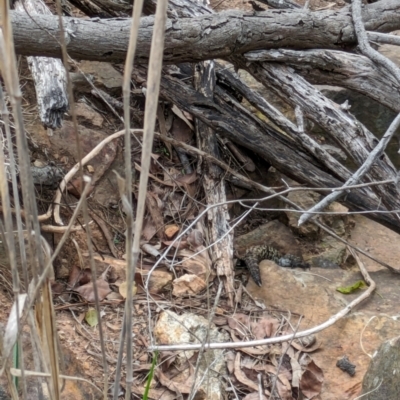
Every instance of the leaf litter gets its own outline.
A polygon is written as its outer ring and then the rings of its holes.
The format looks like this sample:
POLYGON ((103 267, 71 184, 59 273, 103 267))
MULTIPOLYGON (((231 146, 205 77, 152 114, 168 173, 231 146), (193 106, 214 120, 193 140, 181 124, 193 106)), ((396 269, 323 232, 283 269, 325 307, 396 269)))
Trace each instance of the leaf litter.
MULTIPOLYGON (((140 397, 145 393, 146 378, 152 367, 152 356, 147 351, 155 327, 163 310, 172 310, 184 318, 192 312, 208 321, 216 294, 216 288, 212 283, 216 274, 212 267, 214 260, 206 235, 207 227, 203 219, 191 228, 187 229, 193 218, 203 211, 201 181, 202 177, 198 170, 185 171, 169 145, 166 151, 162 150, 153 156, 143 232, 141 238, 141 253, 135 276, 135 286, 131 289, 135 297, 134 322, 132 333, 133 350, 135 355, 133 392, 140 397), (159 262, 166 249, 170 249, 164 259, 159 262)), ((89 354, 92 371, 101 365, 98 341, 99 336, 96 330, 85 331, 84 319, 90 326, 98 325, 97 312, 87 304, 95 302, 94 285, 96 285, 103 312, 101 318, 110 343, 117 343, 122 325, 122 302, 127 292, 124 241, 114 242, 119 258, 107 256, 99 248, 108 249, 102 230, 93 227, 93 236, 98 246, 95 258, 100 275, 93 277, 87 258, 81 254, 80 248, 85 248, 85 237, 75 232, 75 251, 79 253, 79 261, 71 264, 67 290, 60 296, 63 300, 59 307, 65 309, 65 302, 72 308, 78 308, 82 317, 66 337, 72 337, 82 353, 89 354)), ((229 378, 224 386, 229 394, 233 389, 245 400, 269 398, 275 377, 275 396, 279 395, 283 399, 297 398, 300 391, 310 399, 320 394, 323 378, 322 372, 313 362, 309 355, 319 347, 318 342, 310 338, 309 342, 297 340, 290 343, 241 348, 224 352, 222 376, 228 371, 229 378), (261 385, 263 396, 259 395, 261 385)), ((292 328, 298 321, 297 316, 290 319, 278 312, 264 310, 245 293, 239 274, 236 290, 238 309, 234 312, 225 298, 220 298, 211 321, 201 328, 207 330, 211 326, 228 337, 233 342, 270 338, 294 332, 292 328)), ((185 361, 178 361, 177 352, 162 352, 159 357, 148 393, 150 399, 172 399, 186 395, 199 383, 199 375, 195 367, 202 355, 195 351, 191 356, 187 352, 185 361)), ((184 115, 175 109, 171 125, 171 117, 167 114, 164 122, 166 134, 170 134, 189 144, 194 140, 189 119, 183 122, 176 120, 176 113, 184 115)), ((118 345, 112 344, 107 350, 110 364, 115 365, 118 345)), ((125 224, 116 218, 112 221, 123 233, 125 224)), ((136 170, 140 172, 140 157, 135 156, 136 170)), ((207 395, 202 388, 197 388, 199 397, 207 395)), ((155 148, 163 149, 163 143, 155 141, 155 148)), ((125 384, 123 376, 121 382, 122 392, 125 384)), ((195 343, 196 339, 192 337, 189 341, 195 343)), ((209 361, 212 369, 214 359, 209 361)), ((101 377, 99 373, 98 381, 100 386, 101 377)), ((166 107, 162 112, 169 113, 166 107)), ((137 187, 133 193, 136 198, 137 187)))

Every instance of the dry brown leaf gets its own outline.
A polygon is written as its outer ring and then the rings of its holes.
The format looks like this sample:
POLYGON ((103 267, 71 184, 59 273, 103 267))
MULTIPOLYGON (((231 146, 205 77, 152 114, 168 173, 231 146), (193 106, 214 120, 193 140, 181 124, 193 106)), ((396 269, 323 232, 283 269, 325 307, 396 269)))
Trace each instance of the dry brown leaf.
MULTIPOLYGON (((239 380, 238 381, 250 388, 258 392, 258 385, 253 381, 247 378, 247 376, 245 375, 241 369, 241 362, 240 364, 241 357, 239 352, 238 352, 235 357, 234 370, 235 377, 239 380)), ((268 390, 264 390, 265 395, 269 396, 270 394, 268 390)))
POLYGON ((279 321, 276 319, 272 317, 264 317, 260 319, 251 323, 251 327, 253 334, 254 335, 256 339, 262 339, 266 337, 268 338, 275 334, 279 326, 279 321))
POLYGON ((179 176, 180 175, 180 171, 173 167, 171 167, 171 168, 163 170, 163 181, 165 185, 167 185, 175 187, 177 186, 177 183, 175 181, 178 175, 179 176))
MULTIPOLYGON (((86 301, 90 302, 94 302, 95 300, 93 284, 94 283, 90 282, 75 289, 74 290, 80 294, 86 301)), ((96 281, 97 291, 98 291, 99 301, 100 301, 104 300, 109 293, 111 293, 111 289, 109 285, 102 276, 96 281)))
POLYGON ((185 295, 194 295, 199 293, 206 288, 206 282, 202 279, 196 275, 190 274, 186 274, 179 278, 178 278, 173 281, 173 289, 172 294, 177 297, 181 297, 185 295))
POLYGON ((121 326, 119 325, 114 325, 107 321, 106 322, 106 326, 110 329, 115 332, 119 332, 121 330, 121 326))
POLYGON ((184 270, 190 274, 196 275, 202 279, 206 280, 210 277, 211 269, 211 261, 206 251, 201 251, 203 252, 197 254, 189 249, 182 249, 178 251, 178 256, 183 258, 182 262, 182 266, 184 270))
POLYGON ((233 374, 235 365, 235 355, 233 351, 228 351, 225 355, 225 359, 227 368, 229 373, 232 374, 233 374))
MULTIPOLYGON (((127 286, 127 282, 125 281, 120 284, 118 289, 121 296, 125 299, 126 299, 128 290, 127 286)), ((131 291, 132 289, 132 295, 135 296, 137 292, 137 287, 134 281, 131 291)))
POLYGON ((84 269, 82 270, 79 266, 75 265, 73 265, 70 271, 68 283, 68 286, 71 290, 75 288, 75 286, 79 285, 83 285, 91 281, 91 270, 89 269, 84 269))
MULTIPOLYGON (((151 274, 148 288, 149 292, 153 294, 160 293, 167 286, 171 283, 173 279, 173 275, 169 272, 161 269, 156 269, 151 274)), ((148 280, 147 279, 148 270, 136 269, 135 279, 136 285, 139 286, 144 287, 144 279, 148 280)))
POLYGON ((166 225, 164 229, 165 235, 168 239, 172 239, 180 229, 180 227, 174 224, 170 224, 172 225, 166 225))
POLYGON ((223 316, 214 316, 213 320, 212 320, 215 325, 220 326, 227 325, 227 317, 223 316))
POLYGON ((234 330, 238 333, 243 337, 249 335, 250 331, 249 326, 250 328, 250 317, 247 315, 239 313, 235 313, 232 317, 228 317, 228 324, 230 328, 234 330))
POLYGON ((157 230, 153 222, 150 218, 146 218, 144 222, 144 226, 142 231, 142 235, 143 237, 146 241, 150 241, 154 236, 156 234, 157 230))
POLYGON ((194 127, 192 123, 187 119, 186 114, 188 114, 183 112, 174 104, 172 108, 171 109, 174 114, 179 118, 178 120, 179 122, 179 119, 184 121, 188 126, 191 130, 194 130, 194 127))
POLYGON ((310 399, 318 395, 321 391, 324 378, 323 372, 321 368, 319 368, 309 356, 307 356, 308 364, 305 369, 302 375, 300 382, 300 389, 304 395, 310 399))
POLYGON ((171 133, 172 137, 177 140, 185 143, 189 143, 191 140, 193 136, 193 132, 191 128, 180 118, 175 117, 172 124, 171 129, 171 133))
POLYGON ((187 378, 185 382, 173 382, 175 381, 169 379, 166 375, 164 375, 160 369, 157 369, 157 370, 156 374, 161 384, 171 390, 179 394, 189 394, 193 385, 194 377, 193 375, 187 378))
POLYGON ((106 296, 106 299, 110 301, 120 301, 120 302, 124 300, 122 296, 120 294, 113 291, 111 293, 106 296))
POLYGON ((173 240, 169 241, 163 241, 162 243, 168 246, 172 245, 173 248, 179 249, 183 249, 187 248, 188 244, 187 241, 183 240, 173 240))
POLYGON ((62 282, 51 280, 50 282, 52 294, 54 295, 58 295, 62 294, 65 288, 65 286, 62 282))
MULTIPOLYGON (((164 388, 160 389, 150 389, 148 395, 149 398, 152 399, 157 400, 161 399, 166 400, 175 400, 176 398, 176 394, 164 388)), ((143 398, 145 387, 133 386, 132 387, 132 392, 135 394, 140 396, 140 398, 143 398)))
POLYGON ((181 175, 177 176, 176 181, 178 184, 182 184, 182 185, 186 184, 188 185, 194 183, 198 178, 197 173, 198 172, 194 171, 190 174, 181 175))
MULTIPOLYGON (((160 132, 162 136, 167 136, 167 129, 165 116, 164 111, 164 106, 159 104, 158 108, 157 109, 157 120, 158 118, 160 132)), ((171 143, 167 142, 164 142, 164 144, 167 148, 171 159, 172 156, 172 147, 171 143)))
POLYGON ((294 400, 292 394, 292 390, 291 385, 289 381, 283 374, 279 374, 278 377, 276 384, 277 389, 281 400, 294 400))
POLYGON ((160 353, 160 360, 162 363, 164 368, 168 370, 171 365, 173 364, 177 357, 177 352, 165 351, 164 351, 160 353))
POLYGON ((175 216, 180 214, 182 209, 182 207, 183 195, 179 193, 173 192, 168 197, 165 204, 164 216, 168 216, 175 217, 175 216))
POLYGON ((157 195, 147 191, 146 196, 146 207, 150 214, 156 228, 158 238, 161 240, 165 240, 164 229, 163 231, 164 222, 164 218, 161 210, 164 209, 163 204, 157 195))

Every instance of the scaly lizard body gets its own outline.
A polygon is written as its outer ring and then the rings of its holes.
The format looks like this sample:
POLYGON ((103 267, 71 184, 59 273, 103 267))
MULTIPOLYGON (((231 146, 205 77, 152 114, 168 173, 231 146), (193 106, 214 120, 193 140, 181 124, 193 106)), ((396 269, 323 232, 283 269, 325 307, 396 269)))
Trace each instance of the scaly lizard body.
POLYGON ((260 273, 259 264, 261 261, 267 259, 273 261, 278 265, 282 267, 296 268, 310 268, 309 264, 304 262, 301 257, 296 256, 289 254, 284 255, 277 250, 273 247, 266 245, 255 245, 257 246, 252 246, 247 249, 243 257, 239 257, 245 262, 254 281, 259 286, 263 285, 262 284, 260 273))

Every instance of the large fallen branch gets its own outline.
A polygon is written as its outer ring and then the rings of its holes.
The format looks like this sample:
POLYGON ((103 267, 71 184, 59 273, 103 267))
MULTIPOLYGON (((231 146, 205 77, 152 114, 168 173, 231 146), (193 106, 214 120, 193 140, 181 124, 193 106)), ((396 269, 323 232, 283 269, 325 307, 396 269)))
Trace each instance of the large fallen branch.
MULTIPOLYGON (((166 34, 164 58, 165 63, 195 62, 207 59, 226 57, 254 50, 287 47, 294 49, 324 48, 337 49, 345 45, 355 45, 356 41, 348 6, 340 11, 327 11, 307 12, 302 9, 290 10, 270 10, 258 13, 246 13, 238 11, 229 11, 190 18, 169 19, 166 24, 166 34)), ((131 19, 87 20, 72 18, 63 18, 67 39, 67 49, 70 56, 77 59, 105 61, 122 61, 126 58, 131 19)), ((60 46, 57 40, 60 34, 58 16, 30 16, 13 11, 11 15, 13 27, 15 47, 18 55, 60 57, 60 46)), ((400 0, 383 0, 364 7, 363 20, 367 29, 382 32, 389 32, 400 28, 400 0)), ((137 49, 137 62, 147 64, 154 21, 154 17, 150 16, 141 19, 137 49)))
POLYGON ((309 50, 299 51, 287 49, 256 51, 245 54, 246 59, 250 61, 269 62, 277 62, 294 68, 296 72, 301 75, 308 81, 315 84, 337 86, 343 87, 354 90, 367 96, 381 103, 396 112, 400 112, 400 85, 386 70, 379 68, 370 60, 364 56, 336 50, 309 50))

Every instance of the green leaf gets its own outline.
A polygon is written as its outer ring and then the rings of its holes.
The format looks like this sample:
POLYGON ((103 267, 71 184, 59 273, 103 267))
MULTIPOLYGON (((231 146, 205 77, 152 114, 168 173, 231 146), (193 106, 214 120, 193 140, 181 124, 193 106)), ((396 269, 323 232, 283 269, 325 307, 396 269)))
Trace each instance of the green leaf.
POLYGON ((348 294, 352 293, 358 289, 363 289, 367 287, 366 283, 362 280, 360 280, 353 284, 353 285, 345 287, 340 287, 336 289, 338 291, 343 294, 348 294))
POLYGON ((85 317, 85 319, 88 324, 92 327, 93 327, 97 326, 98 322, 98 320, 97 311, 94 309, 90 309, 86 312, 85 317))
POLYGON ((150 388, 151 383, 153 379, 154 373, 155 368, 158 357, 158 351, 155 351, 153 357, 152 363, 147 379, 145 390, 143 396, 142 400, 148 400, 149 397, 148 396, 150 388))

